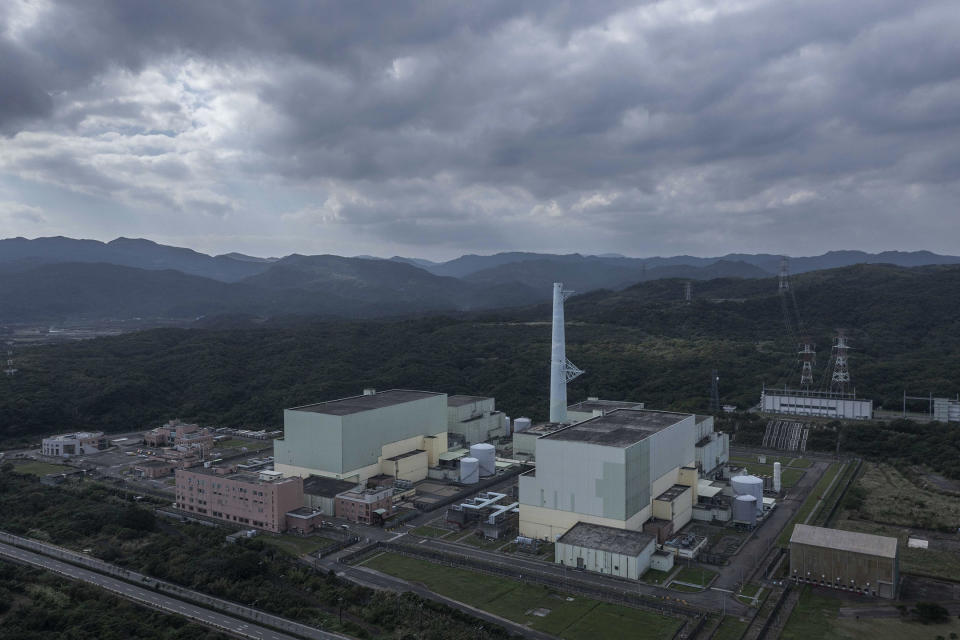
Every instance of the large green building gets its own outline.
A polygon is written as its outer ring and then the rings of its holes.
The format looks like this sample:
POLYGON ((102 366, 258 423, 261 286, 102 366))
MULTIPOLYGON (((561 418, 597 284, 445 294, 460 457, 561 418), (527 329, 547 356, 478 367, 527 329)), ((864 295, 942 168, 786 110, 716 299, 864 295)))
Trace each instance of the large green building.
POLYGON ((368 388, 363 395, 288 409, 284 410, 284 437, 274 441, 274 468, 286 475, 304 477, 315 475, 360 482, 381 474, 412 481, 423 480, 427 475, 427 468, 436 465, 438 456, 447 450, 448 407, 446 394, 421 391, 393 390, 378 392, 368 388))

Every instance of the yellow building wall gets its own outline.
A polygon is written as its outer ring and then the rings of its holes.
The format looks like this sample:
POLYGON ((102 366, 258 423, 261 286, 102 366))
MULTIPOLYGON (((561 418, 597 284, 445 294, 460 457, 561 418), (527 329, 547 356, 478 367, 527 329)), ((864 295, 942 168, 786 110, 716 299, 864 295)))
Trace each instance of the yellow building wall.
POLYGON ((382 459, 379 472, 400 479, 415 482, 421 481, 427 477, 427 465, 428 457, 426 451, 416 455, 410 456, 397 460, 382 459))
POLYGON ((421 447, 427 451, 428 461, 428 466, 433 467, 438 465, 440 455, 448 451, 448 435, 446 431, 432 436, 427 436, 423 438, 423 446, 421 447))
POLYGON ((634 530, 640 530, 644 522, 650 518, 651 512, 650 506, 645 507, 633 517, 625 521, 593 516, 571 512, 520 504, 519 529, 521 536, 544 540, 554 541, 578 522, 584 522, 616 528, 634 530))
POLYGON ((384 445, 381 450, 381 458, 384 459, 400 455, 416 449, 424 449, 424 442, 425 438, 422 434, 414 437, 409 438, 389 443, 384 445))
POLYGON ((678 474, 678 484, 692 487, 692 498, 691 507, 698 502, 698 493, 699 471, 694 465, 688 465, 690 466, 680 468, 678 474))
POLYGON ((655 518, 665 520, 673 520, 673 510, 671 502, 658 500, 654 500, 652 504, 652 517, 655 518))

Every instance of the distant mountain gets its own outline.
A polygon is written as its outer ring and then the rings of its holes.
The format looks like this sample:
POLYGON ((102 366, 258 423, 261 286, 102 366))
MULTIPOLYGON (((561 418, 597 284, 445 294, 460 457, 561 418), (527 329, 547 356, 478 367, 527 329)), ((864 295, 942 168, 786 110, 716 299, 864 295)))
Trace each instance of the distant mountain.
POLYGON ((608 259, 578 256, 564 256, 562 260, 540 259, 509 263, 470 274, 463 279, 469 282, 492 284, 519 283, 538 292, 537 298, 548 296, 553 282, 562 281, 566 287, 583 292, 598 289, 621 289, 641 281, 663 278, 707 279, 728 277, 761 278, 769 275, 758 267, 741 262, 730 262, 723 260, 704 266, 666 265, 648 269, 642 260, 630 259, 608 259))
POLYGON ((409 264, 429 270, 432 267, 436 266, 440 263, 424 259, 416 258, 410 258, 398 256, 392 256, 390 260, 409 264))
POLYGON ((236 252, 230 252, 230 253, 214 256, 217 258, 229 258, 243 262, 266 263, 271 263, 275 262, 279 259, 274 257, 266 258, 251 256, 236 252))
POLYGON ((227 255, 214 257, 188 249, 162 245, 149 240, 141 239, 118 238, 107 243, 93 240, 79 240, 61 237, 31 239, 19 238, 0 240, 0 263, 18 263, 43 264, 73 262, 105 263, 152 270, 174 269, 183 273, 229 282, 237 281, 264 270, 270 263, 235 258, 227 255))
MULTIPOLYGON (((644 264, 648 273, 657 268, 677 266, 706 267, 722 261, 730 263, 740 262, 757 267, 767 275, 778 274, 782 256, 777 254, 751 254, 735 253, 717 257, 698 257, 685 255, 665 257, 632 258, 611 254, 588 256, 577 254, 545 254, 525 252, 509 252, 484 256, 471 254, 443 263, 433 263, 423 266, 433 273, 463 278, 479 272, 511 264, 542 260, 568 264, 573 263, 603 262, 609 265, 632 269, 644 264)), ((936 254, 928 251, 904 252, 890 251, 873 254, 860 251, 832 251, 819 256, 789 258, 790 273, 796 274, 816 270, 836 268, 858 264, 890 264, 907 267, 941 264, 960 264, 960 257, 936 254)), ((413 259, 402 259, 409 262, 413 259)))

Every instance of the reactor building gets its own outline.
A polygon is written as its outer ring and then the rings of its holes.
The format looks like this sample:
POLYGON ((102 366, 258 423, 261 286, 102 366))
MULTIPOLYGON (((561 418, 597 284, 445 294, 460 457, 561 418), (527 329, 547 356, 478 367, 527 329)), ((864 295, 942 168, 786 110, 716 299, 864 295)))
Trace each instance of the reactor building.
POLYGON ((287 409, 284 413, 284 437, 274 441, 274 468, 286 476, 306 477, 316 475, 359 483, 381 474, 412 482, 426 479, 428 467, 436 466, 440 455, 447 452, 448 406, 447 395, 443 393, 394 389, 380 392, 366 388, 363 395, 287 409))

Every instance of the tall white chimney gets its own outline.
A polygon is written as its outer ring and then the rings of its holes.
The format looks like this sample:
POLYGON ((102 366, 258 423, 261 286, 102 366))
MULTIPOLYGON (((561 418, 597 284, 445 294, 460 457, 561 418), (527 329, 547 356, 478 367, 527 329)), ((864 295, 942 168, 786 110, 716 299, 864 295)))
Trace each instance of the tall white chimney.
POLYGON ((567 423, 567 403, 566 384, 584 372, 567 360, 565 353, 564 300, 574 292, 563 290, 563 283, 553 283, 552 352, 551 353, 550 422, 557 423, 567 423))

